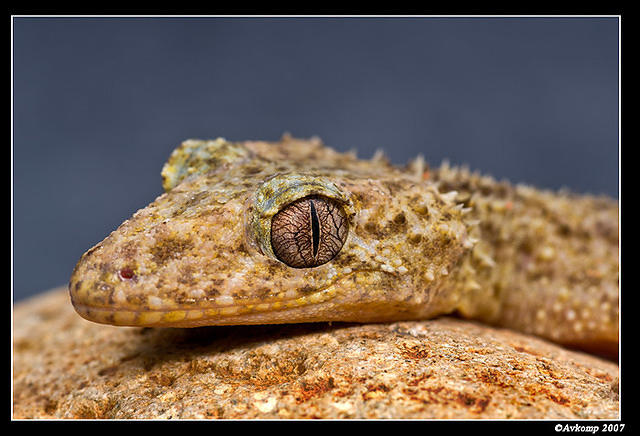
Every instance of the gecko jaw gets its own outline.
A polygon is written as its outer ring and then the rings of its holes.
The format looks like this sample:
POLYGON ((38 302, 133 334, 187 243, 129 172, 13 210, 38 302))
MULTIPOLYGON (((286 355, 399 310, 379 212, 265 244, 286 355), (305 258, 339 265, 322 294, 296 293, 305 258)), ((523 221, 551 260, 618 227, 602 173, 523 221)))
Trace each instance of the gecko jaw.
POLYGON ((99 323, 123 326, 156 327, 193 327, 216 324, 222 325, 229 324, 239 324, 236 318, 250 318, 255 315, 284 309, 288 309, 320 303, 328 300, 337 292, 332 285, 325 289, 309 295, 289 300, 241 305, 223 306, 217 306, 206 308, 178 308, 137 311, 133 310, 123 310, 111 307, 97 307, 74 303, 77 312, 86 319, 99 323))
MULTIPOLYGON (((339 294, 340 288, 337 283, 360 273, 368 273, 374 270, 354 270, 334 280, 328 285, 312 293, 296 298, 261 303, 256 301, 250 304, 232 305, 214 305, 206 307, 175 307, 163 309, 147 309, 139 310, 123 308, 112 306, 99 306, 91 305, 72 300, 72 304, 79 315, 88 320, 93 322, 118 326, 151 327, 197 327, 207 325, 226 325, 306 322, 316 321, 311 310, 308 315, 299 316, 300 308, 310 308, 328 302, 339 294)), ((375 272, 392 275, 393 273, 381 270, 375 272)))

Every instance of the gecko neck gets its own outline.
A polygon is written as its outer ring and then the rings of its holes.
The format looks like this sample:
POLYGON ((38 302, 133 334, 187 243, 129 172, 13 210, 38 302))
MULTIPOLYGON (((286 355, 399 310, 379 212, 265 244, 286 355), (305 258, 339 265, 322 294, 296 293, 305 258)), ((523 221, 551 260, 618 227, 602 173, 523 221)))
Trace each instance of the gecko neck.
POLYGON ((434 172, 434 178, 440 182, 440 191, 456 190, 459 200, 472 210, 468 215, 468 233, 478 241, 471 251, 462 259, 452 284, 461 296, 455 310, 463 316, 545 337, 555 341, 585 349, 597 348, 602 344, 617 348, 619 287, 618 282, 618 204, 612 198, 537 190, 526 186, 509 184, 463 170, 444 167, 434 172))

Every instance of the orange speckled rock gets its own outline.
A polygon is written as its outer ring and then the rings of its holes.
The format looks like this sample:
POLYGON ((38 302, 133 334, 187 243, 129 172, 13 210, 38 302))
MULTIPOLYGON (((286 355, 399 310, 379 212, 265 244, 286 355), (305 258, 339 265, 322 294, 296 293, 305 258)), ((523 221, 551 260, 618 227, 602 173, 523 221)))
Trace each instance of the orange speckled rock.
POLYGON ((619 418, 618 367, 615 363, 563 348, 534 337, 451 318, 383 324, 314 324, 186 328, 121 328, 95 324, 82 319, 74 312, 66 289, 57 289, 15 306, 13 357, 13 418, 235 418, 539 418, 564 419, 619 418))

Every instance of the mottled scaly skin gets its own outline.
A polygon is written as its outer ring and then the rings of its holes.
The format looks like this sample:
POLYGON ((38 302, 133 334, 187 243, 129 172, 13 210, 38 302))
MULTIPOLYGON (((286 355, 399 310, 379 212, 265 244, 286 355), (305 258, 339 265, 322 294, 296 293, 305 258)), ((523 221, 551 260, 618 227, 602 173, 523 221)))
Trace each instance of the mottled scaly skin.
POLYGON ((82 256, 70 279, 71 300, 79 314, 92 321, 116 325, 189 327, 224 324, 258 324, 320 321, 348 321, 365 322, 419 319, 452 313, 544 337, 559 343, 614 355, 618 345, 618 206, 614 199, 549 192, 500 182, 462 168, 442 167, 430 170, 420 157, 403 168, 391 166, 379 153, 370 160, 358 160, 353 153, 339 154, 316 140, 298 140, 286 136, 279 142, 186 141, 174 152, 162 172, 166 192, 82 256), (270 245, 270 219, 287 204, 309 195, 322 195, 338 201, 348 217, 349 229, 345 244, 334 260, 314 268, 292 268, 277 260, 270 245))

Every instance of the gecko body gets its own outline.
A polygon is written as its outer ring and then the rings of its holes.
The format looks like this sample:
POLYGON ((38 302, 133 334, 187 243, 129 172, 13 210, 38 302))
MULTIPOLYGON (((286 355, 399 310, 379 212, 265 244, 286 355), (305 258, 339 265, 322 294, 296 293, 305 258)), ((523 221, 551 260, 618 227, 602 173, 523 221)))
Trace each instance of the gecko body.
POLYGON ((514 185, 458 167, 429 168, 421 157, 402 167, 393 166, 379 153, 369 160, 358 159, 354 153, 339 153, 315 140, 299 140, 286 136, 279 142, 186 141, 174 151, 162 172, 165 192, 83 255, 74 270, 69 285, 71 300, 78 314, 89 320, 112 325, 186 327, 213 325, 287 323, 326 321, 374 322, 430 318, 453 313, 468 318, 537 335, 559 343, 598 352, 616 353, 618 342, 618 206, 614 199, 544 191, 521 185, 514 185))

